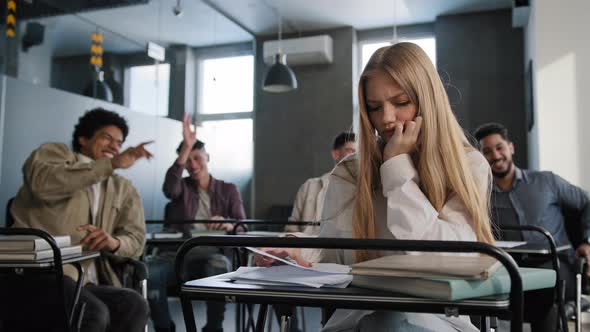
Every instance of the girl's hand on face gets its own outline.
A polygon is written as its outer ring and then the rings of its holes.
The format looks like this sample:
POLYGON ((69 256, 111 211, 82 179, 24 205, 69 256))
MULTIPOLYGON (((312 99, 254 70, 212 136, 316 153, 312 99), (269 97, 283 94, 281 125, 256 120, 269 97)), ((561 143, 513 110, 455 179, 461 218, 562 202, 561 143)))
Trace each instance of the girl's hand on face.
POLYGON ((410 153, 415 149, 423 120, 421 116, 417 116, 414 121, 407 121, 404 125, 400 124, 396 125, 394 133, 385 146, 383 153, 383 163, 397 155, 410 153))

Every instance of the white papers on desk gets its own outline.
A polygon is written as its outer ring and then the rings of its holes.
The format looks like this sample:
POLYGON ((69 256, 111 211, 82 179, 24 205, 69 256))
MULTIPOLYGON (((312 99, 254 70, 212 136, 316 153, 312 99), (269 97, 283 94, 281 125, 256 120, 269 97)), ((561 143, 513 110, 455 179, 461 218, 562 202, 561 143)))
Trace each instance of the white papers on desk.
POLYGON ((500 248, 511 248, 519 246, 526 244, 526 242, 522 241, 496 241, 495 245, 500 248))
POLYGON ((304 267, 298 264, 296 261, 289 257, 284 258, 280 258, 267 252, 251 247, 247 247, 245 248, 257 254, 263 255, 274 259, 285 264, 301 269, 311 270, 319 272, 339 274, 347 274, 351 272, 351 267, 347 265, 336 264, 332 263, 312 263, 312 267, 304 267))
POLYGON ((240 267, 237 271, 225 275, 228 279, 233 280, 237 283, 242 283, 259 285, 282 286, 301 286, 317 288, 323 287, 340 288, 346 288, 352 280, 352 274, 347 274, 323 272, 315 270, 296 267, 289 265, 280 265, 282 266, 262 267, 240 267))
POLYGON ((147 233, 146 238, 149 239, 180 239, 184 236, 181 232, 156 232, 154 233, 147 233))

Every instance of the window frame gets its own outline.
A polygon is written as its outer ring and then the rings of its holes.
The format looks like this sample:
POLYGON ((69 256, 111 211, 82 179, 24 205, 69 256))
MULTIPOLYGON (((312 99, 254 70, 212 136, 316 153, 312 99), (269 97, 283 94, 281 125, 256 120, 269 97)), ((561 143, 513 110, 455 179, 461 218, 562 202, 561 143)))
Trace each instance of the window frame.
POLYGON ((196 100, 195 105, 195 117, 199 123, 210 121, 230 120, 239 119, 252 119, 254 122, 255 104, 254 100, 255 98, 256 55, 254 48, 251 42, 240 43, 216 47, 199 49, 194 49, 195 62, 196 60, 195 69, 195 90, 196 88, 195 96, 196 100), (253 104, 252 111, 248 112, 219 113, 213 114, 206 114, 202 113, 202 97, 203 67, 204 61, 215 59, 237 57, 242 56, 253 56, 253 79, 252 83, 253 99, 253 104))
MULTIPOLYGON (((356 67, 358 71, 355 80, 357 83, 363 70, 362 51, 363 46, 369 44, 385 42, 390 42, 393 38, 393 26, 375 29, 361 30, 357 32, 357 62, 356 67)), ((404 40, 409 39, 434 38, 436 44, 436 37, 434 29, 434 23, 425 23, 423 24, 405 25, 397 27, 397 32, 398 38, 404 40)))

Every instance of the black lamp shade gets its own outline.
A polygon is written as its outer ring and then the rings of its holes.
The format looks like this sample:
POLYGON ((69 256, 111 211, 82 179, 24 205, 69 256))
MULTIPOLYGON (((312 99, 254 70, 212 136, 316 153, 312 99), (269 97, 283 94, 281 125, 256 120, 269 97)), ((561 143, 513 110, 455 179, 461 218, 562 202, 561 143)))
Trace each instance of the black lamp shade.
POLYGON ((293 72, 285 63, 285 55, 280 53, 275 56, 275 63, 270 67, 265 76, 263 83, 263 90, 268 92, 277 93, 286 92, 291 91, 297 89, 297 80, 293 72))

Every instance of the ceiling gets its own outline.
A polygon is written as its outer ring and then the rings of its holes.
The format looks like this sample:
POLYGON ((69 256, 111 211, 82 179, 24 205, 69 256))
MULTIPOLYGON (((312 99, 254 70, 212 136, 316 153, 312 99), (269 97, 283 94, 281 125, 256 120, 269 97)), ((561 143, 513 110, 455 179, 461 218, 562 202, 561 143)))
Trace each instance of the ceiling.
POLYGON ((394 21, 394 4, 395 10, 396 23, 400 25, 434 22, 437 16, 441 15, 492 10, 511 7, 512 0, 362 0, 298 0, 294 1, 284 0, 205 0, 215 3, 257 35, 277 33, 277 13, 280 12, 284 18, 284 27, 288 32, 318 30, 346 26, 351 26, 359 30, 392 26, 394 21))
POLYGON ((141 51, 145 49, 147 41, 153 41, 165 46, 176 44, 182 44, 194 47, 242 42, 252 40, 251 34, 247 32, 221 14, 199 0, 182 0, 183 15, 179 17, 175 16, 172 9, 176 4, 176 0, 151 0, 148 4, 144 4, 85 12, 75 15, 65 15, 33 20, 46 24, 49 39, 53 40, 54 56, 60 56, 80 54, 88 54, 90 47, 90 34, 98 29, 104 36, 104 48, 106 52, 124 53, 141 51))
POLYGON ((242 42, 253 40, 249 31, 257 35, 273 34, 277 32, 277 13, 281 12, 283 19, 284 32, 308 31, 350 26, 360 30, 389 26, 394 23, 394 4, 396 4, 395 22, 400 25, 431 22, 439 15, 492 10, 511 7, 511 0, 325 0, 181 0, 184 14, 180 17, 175 16, 172 10, 178 0, 150 0, 148 4, 144 4, 83 12, 79 14, 36 19, 47 26, 48 38, 54 41, 54 55, 58 56, 88 53, 90 45, 90 34, 96 30, 96 25, 109 28, 105 30, 98 28, 105 36, 104 48, 108 52, 134 52, 143 50, 147 41, 154 41, 166 46, 174 44, 184 44, 195 47, 242 42), (232 20, 221 14, 213 8, 217 8, 232 20), (239 22, 246 30, 231 20, 239 22))

